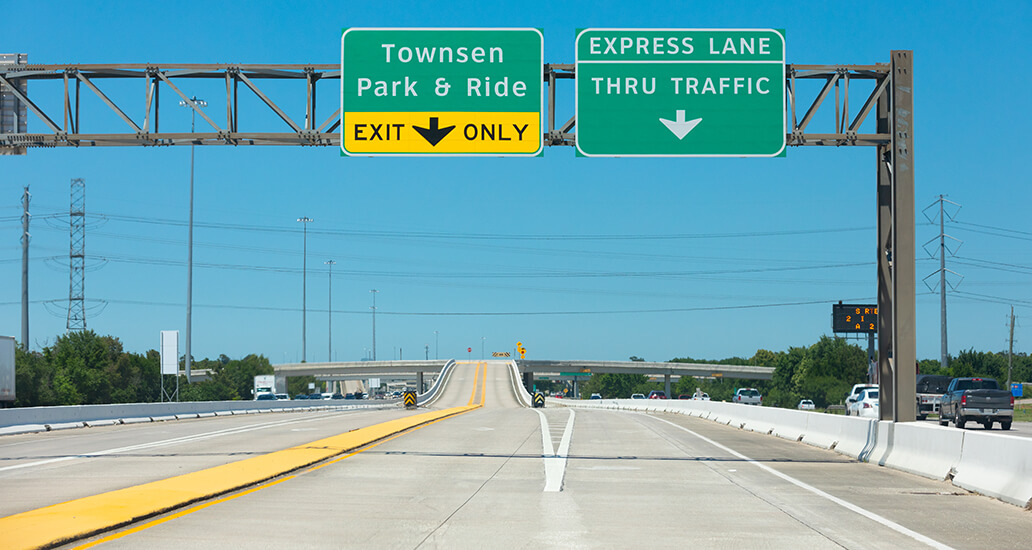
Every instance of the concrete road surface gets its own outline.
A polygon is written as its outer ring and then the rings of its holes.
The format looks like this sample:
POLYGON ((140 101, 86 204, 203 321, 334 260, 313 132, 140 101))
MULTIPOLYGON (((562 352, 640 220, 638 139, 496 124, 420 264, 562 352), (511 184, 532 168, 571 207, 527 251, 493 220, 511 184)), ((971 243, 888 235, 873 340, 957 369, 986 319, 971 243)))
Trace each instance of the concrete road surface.
MULTIPOLYGON (((435 409, 484 402, 482 408, 417 428, 353 454, 263 485, 95 538, 110 548, 358 548, 1026 548, 1032 528, 1031 512, 938 482, 855 461, 829 451, 679 415, 649 415, 616 411, 521 408, 513 393, 509 372, 501 361, 459 364, 435 409)), ((190 443, 190 453, 173 445, 150 454, 167 454, 162 461, 115 455, 91 460, 93 467, 52 464, 48 475, 40 469, 34 485, 22 478, 17 491, 86 493, 104 484, 88 481, 90 489, 60 490, 51 485, 76 485, 75 477, 55 470, 78 467, 81 475, 114 478, 126 463, 132 472, 150 467, 156 474, 130 474, 130 481, 232 455, 230 440, 225 437, 190 443), (49 474, 61 479, 48 484, 49 474)), ((236 438, 240 452, 257 453, 294 444, 299 433, 287 428, 236 438)), ((322 431, 329 422, 344 428, 389 417, 393 412, 328 415, 297 426, 322 431)), ((11 470, 0 472, 0 490, 10 496, 11 470)), ((25 508, 31 497, 5 511, 25 508)), ((59 447, 48 455, 65 456, 59 447)))

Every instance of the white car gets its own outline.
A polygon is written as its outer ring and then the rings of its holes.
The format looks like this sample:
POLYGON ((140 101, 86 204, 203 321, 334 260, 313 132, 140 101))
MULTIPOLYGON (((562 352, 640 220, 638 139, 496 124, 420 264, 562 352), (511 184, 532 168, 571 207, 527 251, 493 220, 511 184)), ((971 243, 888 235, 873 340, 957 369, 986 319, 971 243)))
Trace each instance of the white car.
POLYGON ((700 394, 694 394, 692 397, 693 400, 697 400, 710 401, 710 396, 706 393, 704 392, 700 394))
POLYGON ((849 414, 856 416, 870 418, 880 419, 879 393, 879 389, 864 389, 850 406, 849 414))
POLYGON ((630 398, 633 399, 646 399, 645 395, 641 393, 633 393, 630 398))
POLYGON ((854 407, 853 406, 859 397, 859 394, 863 391, 869 389, 879 389, 879 386, 875 384, 855 384, 845 401, 845 412, 847 416, 855 413, 853 411, 854 407))
POLYGON ((799 402, 797 406, 797 410, 815 410, 815 405, 812 400, 804 399, 799 402))

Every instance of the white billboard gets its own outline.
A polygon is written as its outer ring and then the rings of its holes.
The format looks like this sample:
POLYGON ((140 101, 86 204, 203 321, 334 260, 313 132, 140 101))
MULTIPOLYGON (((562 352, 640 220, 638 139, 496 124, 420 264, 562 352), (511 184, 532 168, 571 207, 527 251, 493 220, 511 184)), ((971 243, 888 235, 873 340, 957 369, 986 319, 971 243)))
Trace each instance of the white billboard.
POLYGON ((178 375, 178 330, 172 330, 170 331, 160 331, 160 356, 161 374, 166 375, 178 375))

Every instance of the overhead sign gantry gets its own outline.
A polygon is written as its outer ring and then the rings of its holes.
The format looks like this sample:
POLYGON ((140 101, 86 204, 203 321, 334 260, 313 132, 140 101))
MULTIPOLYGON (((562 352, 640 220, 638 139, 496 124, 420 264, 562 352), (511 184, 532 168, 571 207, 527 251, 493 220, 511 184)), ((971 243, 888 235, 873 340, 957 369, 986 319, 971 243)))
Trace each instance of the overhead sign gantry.
POLYGON ((540 117, 543 110, 543 36, 538 29, 399 29, 357 28, 344 30, 341 41, 341 153, 348 155, 373 156, 536 156, 544 149, 540 117))

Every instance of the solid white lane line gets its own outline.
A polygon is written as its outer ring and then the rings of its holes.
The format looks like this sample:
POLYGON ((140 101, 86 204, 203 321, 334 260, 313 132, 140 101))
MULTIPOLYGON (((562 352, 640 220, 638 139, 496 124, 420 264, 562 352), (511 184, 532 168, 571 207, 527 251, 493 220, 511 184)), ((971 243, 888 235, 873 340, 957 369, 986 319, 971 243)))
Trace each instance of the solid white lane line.
POLYGON ((562 436, 557 454, 565 460, 568 454, 574 421, 575 416, 573 407, 569 409, 570 414, 562 436))
POLYGON ((657 420, 663 422, 688 433, 767 472, 814 494, 830 501, 923 544, 941 550, 953 550, 951 547, 900 525, 882 516, 834 496, 808 484, 771 468, 717 442, 680 425, 659 417, 649 416, 657 420))
POLYGON ((540 415, 543 457, 547 457, 554 456, 549 425, 546 415, 538 409, 532 409, 540 415))
POLYGON ((117 448, 65 456, 39 461, 0 467, 0 472, 39 466, 82 458, 101 456, 156 447, 199 441, 212 438, 236 434, 294 423, 310 422, 332 416, 332 414, 324 414, 313 418, 281 420, 242 427, 231 428, 152 442, 117 448))
POLYGON ((541 421, 543 456, 545 471, 545 485, 544 492, 561 492, 567 461, 567 456, 571 438, 575 415, 574 410, 569 408, 570 414, 560 442, 558 453, 553 452, 550 430, 548 426, 546 414, 537 409, 533 409, 539 414, 541 421))

